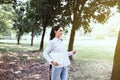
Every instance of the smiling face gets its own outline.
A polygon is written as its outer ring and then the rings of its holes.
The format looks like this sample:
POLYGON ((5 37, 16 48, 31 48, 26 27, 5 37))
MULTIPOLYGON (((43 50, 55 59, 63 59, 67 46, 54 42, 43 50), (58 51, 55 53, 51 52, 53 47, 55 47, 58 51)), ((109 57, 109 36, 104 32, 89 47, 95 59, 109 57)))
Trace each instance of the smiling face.
POLYGON ((55 29, 54 33, 55 31, 55 37, 60 38, 62 36, 63 32, 63 28, 61 27, 56 31, 55 29))

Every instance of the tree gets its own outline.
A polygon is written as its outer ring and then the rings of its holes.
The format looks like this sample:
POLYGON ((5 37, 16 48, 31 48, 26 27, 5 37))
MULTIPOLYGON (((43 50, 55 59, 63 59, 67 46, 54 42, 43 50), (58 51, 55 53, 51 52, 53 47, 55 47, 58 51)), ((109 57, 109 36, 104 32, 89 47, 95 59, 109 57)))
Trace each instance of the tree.
MULTIPOLYGON (((118 38, 116 46, 114 58, 113 67, 112 73, 111 80, 120 80, 120 29, 119 31, 118 38)), ((119 5, 118 9, 120 10, 120 0, 118 0, 118 7, 119 5)))
MULTIPOLYGON (((33 40, 35 35, 40 35, 40 34, 42 30, 40 24, 41 26, 40 19, 39 15, 40 17, 40 11, 39 13, 36 9, 36 7, 39 9, 38 7, 41 5, 37 5, 41 3, 42 2, 40 2, 37 0, 35 0, 37 1, 35 6, 34 4, 33 6, 33 2, 28 2, 30 1, 26 2, 26 14, 24 15, 27 15, 23 18, 25 19, 23 20, 25 25, 27 29, 28 30, 24 31, 28 33, 31 32, 31 46, 33 46, 33 40), (30 5, 30 3, 31 3, 31 4, 30 5), (37 12, 36 13, 36 11, 37 11, 37 12)), ((35 1, 34 1, 34 2, 35 2, 35 1)))
POLYGON ((120 80, 120 30, 119 33, 116 47, 115 52, 114 58, 113 67, 112 73, 111 80, 120 80))
POLYGON ((16 34, 17 40, 17 44, 20 44, 20 41, 21 37, 25 31, 23 20, 24 12, 25 8, 24 10, 24 3, 20 1, 19 2, 15 2, 13 6, 13 8, 15 11, 15 16, 16 14, 14 21, 13 30, 14 28, 17 32, 17 36, 16 34))
MULTIPOLYGON (((63 16, 67 22, 71 24, 72 26, 70 37, 68 49, 68 51, 71 51, 73 49, 74 39, 74 38, 76 31, 77 30, 82 27, 84 29, 85 33, 88 32, 92 31, 91 30, 91 28, 89 24, 92 21, 101 23, 105 23, 109 17, 110 11, 110 7, 114 6, 116 4, 116 0, 91 0, 93 1, 85 0, 65 0, 66 5, 65 6, 65 10, 63 12, 62 18, 63 16)), ((70 57, 71 61, 73 59, 71 55, 70 57)))
POLYGON ((62 0, 31 0, 30 5, 31 3, 31 5, 34 9, 34 13, 36 13, 36 16, 38 21, 36 22, 40 22, 40 26, 42 26, 39 28, 42 28, 42 36, 39 49, 41 52, 43 49, 44 44, 44 40, 46 29, 46 28, 51 26, 51 27, 59 23, 60 23, 60 18, 61 17, 57 16, 62 14, 62 5, 64 4, 61 4, 62 0))
POLYGON ((50 26, 55 26, 53 25, 57 24, 58 20, 59 21, 57 17, 59 17, 57 16, 61 14, 61 9, 62 11, 61 6, 62 5, 61 2, 63 0, 43 0, 41 6, 41 10, 42 14, 41 12, 41 17, 42 21, 41 19, 43 31, 41 40, 40 45, 40 46, 39 50, 42 51, 43 49, 44 42, 44 38, 46 30, 47 27, 50 26))
POLYGON ((12 8, 12 4, 1 4, 0 7, 0 34, 2 35, 7 34, 11 34, 10 31, 10 30, 12 26, 11 24, 13 24, 13 20, 14 16, 12 8), (9 6, 9 7, 8 8, 8 6, 9 6))
POLYGON ((13 3, 17 1, 15 0, 0 0, 0 4, 12 4, 13 3))

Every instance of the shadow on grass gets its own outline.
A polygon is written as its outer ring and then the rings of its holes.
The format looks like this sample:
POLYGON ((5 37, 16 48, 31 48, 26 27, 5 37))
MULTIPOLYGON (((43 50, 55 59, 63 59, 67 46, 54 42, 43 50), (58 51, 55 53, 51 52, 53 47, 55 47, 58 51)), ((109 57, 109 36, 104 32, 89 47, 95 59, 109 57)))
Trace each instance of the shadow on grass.
POLYGON ((15 47, 16 48, 12 47, 3 47, 1 48, 0 46, 0 52, 3 53, 16 52, 24 51, 25 50, 15 47))
POLYGON ((38 53, 38 51, 37 47, 38 48, 35 44, 35 46, 30 46, 30 45, 26 43, 18 45, 19 44, 11 43, 6 43, 0 42, 0 52, 2 53, 15 52, 21 52, 25 51, 23 52, 28 51, 26 52, 30 51, 28 52, 33 52, 37 51, 38 53))
POLYGON ((1 49, 0 47, 0 52, 4 52, 3 53, 8 51, 5 49, 1 49))

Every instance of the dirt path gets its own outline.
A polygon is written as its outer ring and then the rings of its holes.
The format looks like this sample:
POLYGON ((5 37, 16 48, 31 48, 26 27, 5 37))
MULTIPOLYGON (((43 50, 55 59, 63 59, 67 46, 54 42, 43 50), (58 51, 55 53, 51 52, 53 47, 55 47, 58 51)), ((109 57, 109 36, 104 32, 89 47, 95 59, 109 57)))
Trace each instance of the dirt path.
POLYGON ((34 55, 38 55, 38 53, 14 53, 10 54, 12 53, 7 53, 7 55, 1 54, 0 63, 0 80, 49 80, 49 68, 48 64, 38 61, 34 60, 31 58, 29 58, 34 56, 32 55, 36 56, 34 55))
POLYGON ((103 60, 89 60, 89 61, 84 59, 80 64, 78 63, 77 65, 76 63, 71 65, 70 68, 70 74, 69 72, 71 80, 110 80, 112 71, 112 65, 109 61, 103 60))
MULTIPOLYGON (((16 53, 0 53, 0 80, 49 80, 49 66, 48 64, 41 61, 41 59, 36 59, 39 58, 40 56, 41 55, 37 52, 31 53, 33 52, 16 52, 18 53, 14 52, 16 53), (36 56, 40 55, 39 56, 39 57, 36 56)), ((80 59, 83 61, 80 63, 75 63, 71 64, 71 66, 69 68, 69 80, 110 80, 111 72, 112 68, 110 63, 109 65, 108 62, 103 60, 92 60, 88 61, 84 59, 80 59)))

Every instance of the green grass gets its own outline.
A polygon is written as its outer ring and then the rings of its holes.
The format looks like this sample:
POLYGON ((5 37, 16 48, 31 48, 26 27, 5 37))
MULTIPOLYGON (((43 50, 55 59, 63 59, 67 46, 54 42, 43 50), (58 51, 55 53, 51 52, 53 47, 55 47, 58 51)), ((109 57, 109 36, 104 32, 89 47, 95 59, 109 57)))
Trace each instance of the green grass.
POLYGON ((112 41, 107 40, 109 41, 97 40, 99 41, 87 41, 79 42, 77 45, 76 43, 74 47, 77 51, 77 53, 74 57, 74 58, 79 60, 79 59, 83 58, 88 59, 100 59, 113 60, 114 52, 116 43, 115 45, 115 41, 111 40, 112 41))
MULTIPOLYGON (((78 50, 77 51, 77 53, 78 54, 74 55, 74 59, 77 59, 78 60, 82 58, 91 59, 105 59, 112 60, 114 55, 115 46, 116 44, 115 40, 81 40, 78 42, 76 41, 74 45, 74 49, 78 50)), ((29 51, 38 50, 39 48, 39 44, 37 43, 34 44, 34 46, 30 46, 30 43, 27 43, 27 41, 20 41, 23 42, 19 45, 15 44, 17 43, 13 41, 9 42, 5 42, 5 40, 1 42, 0 43, 0 51, 1 53, 10 52, 29 51)), ((45 45, 46 47, 46 42, 45 45)), ((66 44, 67 46, 67 43, 66 44)))
POLYGON ((0 52, 4 53, 7 52, 13 52, 26 51, 38 50, 38 47, 34 46, 30 46, 29 44, 25 43, 18 45, 15 43, 6 43, 0 42, 0 52))
POLYGON ((113 58, 114 48, 113 50, 111 49, 106 49, 99 46, 97 47, 96 47, 82 46, 81 47, 77 49, 77 54, 73 57, 76 59, 84 58, 89 59, 95 58, 96 59, 112 59, 113 58))

